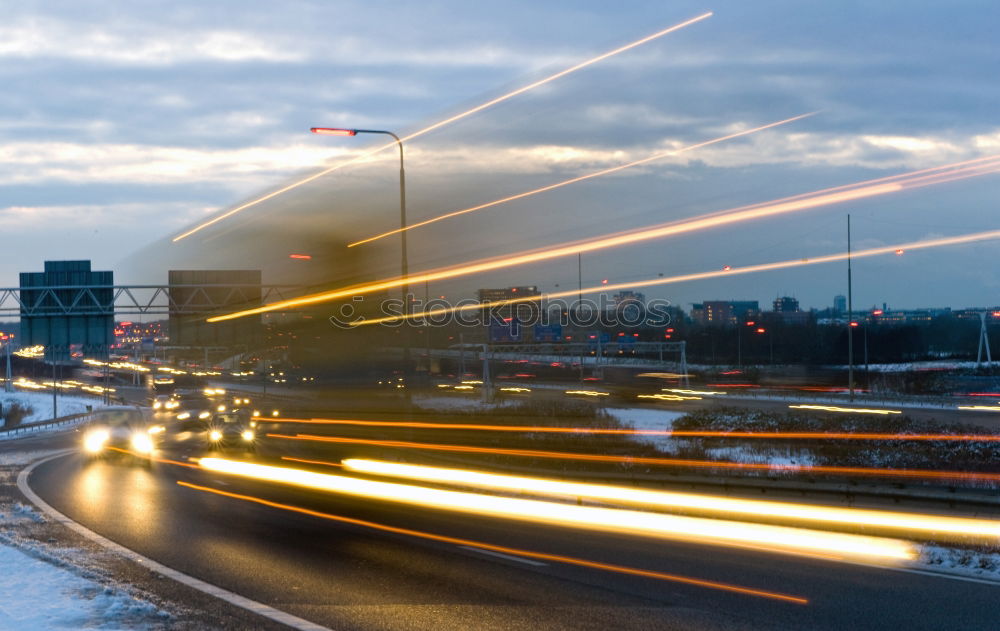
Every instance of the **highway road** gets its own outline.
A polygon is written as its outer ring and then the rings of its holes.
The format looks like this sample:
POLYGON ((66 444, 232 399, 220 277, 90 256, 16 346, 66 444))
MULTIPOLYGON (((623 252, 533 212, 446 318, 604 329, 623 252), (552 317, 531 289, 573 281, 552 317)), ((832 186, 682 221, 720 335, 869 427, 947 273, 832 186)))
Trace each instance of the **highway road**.
MULTIPOLYGON (((996 629, 1000 585, 787 555, 535 525, 314 493, 158 462, 147 468, 126 460, 90 461, 75 453, 40 464, 29 477, 29 486, 53 507, 99 534, 168 566, 237 593, 333 629, 872 629, 996 629), (179 481, 381 524, 500 545, 667 573, 805 598, 805 604, 537 559, 497 555, 487 550, 381 531, 186 488, 179 481)), ((169 437, 159 455, 179 461, 204 454, 200 436, 181 434, 169 437)), ((257 455, 227 455, 261 461, 273 460, 278 448, 264 445, 257 455)), ((66 435, 32 439, 33 447, 66 445, 66 435)))

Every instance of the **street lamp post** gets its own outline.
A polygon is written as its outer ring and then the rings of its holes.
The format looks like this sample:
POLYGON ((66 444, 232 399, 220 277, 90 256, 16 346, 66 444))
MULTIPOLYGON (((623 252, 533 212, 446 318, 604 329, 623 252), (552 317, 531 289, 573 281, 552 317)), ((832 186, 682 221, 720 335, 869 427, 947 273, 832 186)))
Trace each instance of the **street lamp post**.
MULTIPOLYGON (((407 233, 405 190, 405 177, 403 144, 401 140, 395 133, 384 130, 351 129, 339 128, 312 127, 311 132, 316 134, 338 136, 354 136, 358 134, 378 134, 392 136, 399 149, 400 164, 399 175, 400 205, 401 270, 401 277, 404 283, 401 287, 403 303, 403 314, 407 316, 410 312, 408 284, 406 282, 408 276, 407 233)), ((408 374, 408 369, 410 361, 410 340, 408 327, 404 327, 404 338, 403 361, 404 379, 408 374)), ((407 388, 411 385, 405 384, 407 388)))

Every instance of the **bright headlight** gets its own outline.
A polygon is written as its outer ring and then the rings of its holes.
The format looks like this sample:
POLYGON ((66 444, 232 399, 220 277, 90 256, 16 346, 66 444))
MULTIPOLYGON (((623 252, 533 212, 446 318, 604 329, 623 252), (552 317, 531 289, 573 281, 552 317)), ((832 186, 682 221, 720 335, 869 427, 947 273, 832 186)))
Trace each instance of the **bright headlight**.
POLYGON ((222 433, 217 430, 210 430, 209 437, 212 442, 216 442, 221 441, 222 437, 222 433))
POLYGON ((105 430, 90 430, 84 437, 84 449, 90 453, 98 453, 103 450, 104 445, 109 438, 109 433, 105 430))
POLYGON ((157 401, 153 403, 153 409, 157 410, 161 408, 162 407, 162 403, 159 401, 157 401))
POLYGON ((222 413, 226 412, 226 406, 224 405, 220 405, 216 408, 218 412, 222 413))
POLYGON ((210 417, 211 413, 207 411, 203 411, 199 413, 198 418, 201 419, 206 419, 210 417))
POLYGON ((161 433, 165 431, 165 427, 161 425, 155 425, 148 428, 147 432, 152 435, 161 433))
POLYGON ((175 401, 168 401, 165 407, 168 409, 174 409, 178 407, 179 407, 179 402, 175 401))
POLYGON ((178 414, 176 418, 179 420, 185 420, 187 419, 191 416, 190 412, 183 412, 178 414))
POLYGON ((147 454, 153 451, 153 443, 150 437, 147 433, 137 432, 131 436, 131 446, 134 451, 143 454, 147 454))
POLYGON ((244 441, 250 441, 254 440, 255 435, 253 431, 251 430, 244 430, 241 435, 244 441))

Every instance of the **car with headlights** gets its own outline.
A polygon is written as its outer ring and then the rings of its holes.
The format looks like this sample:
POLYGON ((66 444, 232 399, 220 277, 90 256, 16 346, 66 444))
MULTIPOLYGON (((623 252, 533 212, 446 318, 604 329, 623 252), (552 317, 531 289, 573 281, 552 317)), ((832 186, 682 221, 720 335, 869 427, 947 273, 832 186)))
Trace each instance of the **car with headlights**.
POLYGON ((148 463, 164 430, 164 426, 149 423, 139 409, 123 407, 105 409, 96 414, 94 419, 81 429, 82 435, 81 447, 84 453, 92 458, 102 458, 112 456, 129 456, 140 459, 148 463))
POLYGON ((246 451, 255 451, 257 442, 256 435, 256 423, 246 409, 233 409, 226 411, 219 411, 213 414, 207 425, 206 435, 209 448, 222 448, 233 447, 242 449, 246 451))
POLYGON ((151 407, 152 407, 155 413, 159 413, 170 412, 177 409, 180 405, 179 399, 175 395, 159 394, 153 399, 151 407))

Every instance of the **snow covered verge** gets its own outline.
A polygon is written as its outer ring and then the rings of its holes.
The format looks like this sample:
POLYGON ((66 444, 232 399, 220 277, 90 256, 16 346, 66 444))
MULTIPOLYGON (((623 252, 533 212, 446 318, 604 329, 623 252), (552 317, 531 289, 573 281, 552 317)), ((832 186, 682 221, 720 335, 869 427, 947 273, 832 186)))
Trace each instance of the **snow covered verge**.
POLYGON ((965 576, 975 577, 989 580, 1000 581, 1000 548, 994 547, 987 549, 945 547, 932 544, 925 544, 920 547, 920 554, 917 564, 927 569, 965 576))
POLYGON ((118 583, 90 563, 87 551, 60 545, 50 532, 52 525, 32 507, 22 503, 13 489, 18 469, 52 451, 0 451, 0 592, 6 596, 0 603, 0 630, 30 629, 40 631, 60 629, 135 630, 152 631, 170 628, 173 616, 158 606, 131 593, 127 587, 118 583))
MULTIPOLYGON (((102 584, 88 577, 88 572, 81 572, 46 553, 16 545, 6 545, 10 539, 0 534, 0 565, 5 570, 0 576, 0 589, 6 595, 17 595, 0 603, 0 629, 30 629, 40 631, 50 629, 142 629, 165 628, 171 615, 152 604, 136 598, 113 586, 102 584)), ((14 507, 15 518, 38 518, 23 507, 14 507)), ((6 524, 9 518, 3 514, 2 523, 6 524)))
MULTIPOLYGON (((24 424, 50 420, 53 418, 52 394, 39 392, 16 392, 12 393, 0 393, 0 404, 5 411, 14 405, 31 410, 27 415, 20 419, 20 423, 24 424)), ((57 403, 57 412, 60 417, 82 413, 86 412, 89 405, 93 410, 103 406, 99 398, 59 395, 57 403)), ((0 427, 4 423, 0 421, 0 427)))

